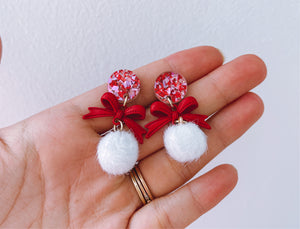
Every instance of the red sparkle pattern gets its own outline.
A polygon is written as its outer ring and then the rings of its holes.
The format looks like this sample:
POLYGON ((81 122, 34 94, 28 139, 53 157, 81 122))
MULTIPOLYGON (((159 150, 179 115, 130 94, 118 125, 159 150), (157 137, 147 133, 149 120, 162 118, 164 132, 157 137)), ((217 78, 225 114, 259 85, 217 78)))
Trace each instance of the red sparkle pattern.
POLYGON ((187 83, 184 77, 177 73, 169 72, 165 72, 158 76, 158 77, 155 82, 154 87, 155 93, 158 99, 163 102, 165 103, 169 103, 167 98, 169 97, 171 99, 172 103, 177 103, 181 101, 184 97, 186 95, 187 89, 187 83))
POLYGON ((111 75, 108 81, 108 91, 116 96, 119 102, 123 102, 125 98, 126 94, 128 97, 128 101, 132 100, 136 97, 140 90, 140 81, 138 77, 132 71, 123 69, 115 72, 111 75))

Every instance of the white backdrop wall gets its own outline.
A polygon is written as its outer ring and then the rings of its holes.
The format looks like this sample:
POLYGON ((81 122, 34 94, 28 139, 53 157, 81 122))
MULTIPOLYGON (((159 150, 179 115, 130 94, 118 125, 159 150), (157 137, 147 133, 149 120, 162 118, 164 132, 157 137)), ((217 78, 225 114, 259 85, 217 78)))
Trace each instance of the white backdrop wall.
POLYGON ((198 175, 203 173, 221 163, 231 163, 239 170, 239 181, 235 190, 216 207, 196 221, 188 228, 298 228, 299 224, 299 66, 300 18, 299 1, 295 0, 214 0, 210 1, 202 0, 132 0, 128 1, 116 0, 75 0, 71 1, 53 0, 0 0, 0 34, 3 44, 3 55, 0 67, 0 127, 6 126, 102 84, 114 70, 122 68, 132 69, 180 50, 200 45, 213 45, 222 51, 227 61, 246 53, 255 53, 265 60, 268 68, 268 76, 265 82, 254 90, 262 97, 265 103, 265 114, 255 126, 202 170, 198 175))

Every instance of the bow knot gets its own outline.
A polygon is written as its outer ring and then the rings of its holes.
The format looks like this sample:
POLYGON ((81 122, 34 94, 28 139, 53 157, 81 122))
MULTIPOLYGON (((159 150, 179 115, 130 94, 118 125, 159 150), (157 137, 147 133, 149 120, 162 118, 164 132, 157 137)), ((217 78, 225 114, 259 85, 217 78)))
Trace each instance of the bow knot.
POLYGON ((199 126, 208 129, 212 128, 205 120, 209 117, 205 115, 195 114, 190 113, 198 107, 198 103, 194 97, 187 97, 181 101, 178 105, 174 105, 173 109, 169 106, 162 102, 158 101, 155 102, 151 105, 150 110, 151 114, 159 118, 145 125, 148 131, 145 137, 148 138, 152 136, 156 132, 164 126, 171 122, 173 125, 180 116, 183 120, 193 122, 199 126))
POLYGON ((106 92, 101 98, 101 102, 105 108, 92 107, 88 107, 89 113, 82 116, 83 119, 89 119, 101 117, 108 117, 113 116, 113 125, 120 125, 119 121, 123 122, 134 134, 139 143, 143 143, 143 135, 147 131, 134 121, 137 120, 143 120, 145 117, 145 108, 140 105, 135 105, 128 107, 124 107, 120 105, 116 97, 112 93, 106 92))
POLYGON ((124 111, 122 109, 118 109, 113 118, 113 124, 115 125, 119 125, 119 122, 118 122, 120 119, 121 121, 124 115, 124 111))
POLYGON ((173 118, 171 120, 173 124, 174 124, 177 119, 178 121, 179 116, 180 116, 177 110, 172 110, 171 117, 173 118))

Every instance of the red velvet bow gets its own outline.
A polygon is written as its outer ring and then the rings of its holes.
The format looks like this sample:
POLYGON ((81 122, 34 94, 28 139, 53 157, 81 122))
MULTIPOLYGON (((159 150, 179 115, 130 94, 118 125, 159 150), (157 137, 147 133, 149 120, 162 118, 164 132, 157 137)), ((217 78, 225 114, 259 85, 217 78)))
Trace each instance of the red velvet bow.
POLYGON ((178 105, 174 104, 174 108, 173 108, 162 102, 158 101, 155 102, 151 105, 150 110, 151 114, 159 118, 145 125, 148 131, 145 137, 148 138, 152 136, 156 132, 160 129, 171 121, 173 125, 177 119, 181 117, 186 121, 190 121, 196 124, 200 127, 204 128, 209 129, 211 128, 209 124, 204 120, 209 116, 204 115, 196 114, 189 113, 198 107, 198 103, 194 97, 185 97, 178 105))
POLYGON ((111 93, 107 92, 101 98, 101 102, 105 108, 91 107, 87 108, 90 112, 82 117, 85 119, 89 119, 101 117, 106 117, 113 116, 113 124, 118 126, 119 124, 118 120, 122 121, 134 134, 139 143, 143 143, 143 137, 142 135, 146 133, 146 130, 139 125, 133 120, 143 120, 145 117, 145 108, 140 105, 135 105, 128 107, 124 107, 120 104, 115 96, 111 93))

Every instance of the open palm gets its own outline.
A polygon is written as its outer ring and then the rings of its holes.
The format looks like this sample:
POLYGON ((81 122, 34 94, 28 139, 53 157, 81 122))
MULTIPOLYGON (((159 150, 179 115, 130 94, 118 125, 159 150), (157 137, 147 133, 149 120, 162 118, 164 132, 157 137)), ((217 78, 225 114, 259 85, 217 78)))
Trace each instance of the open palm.
MULTIPOLYGON (((182 186, 204 166, 227 146, 243 134, 263 113, 263 104, 260 98, 249 91, 265 79, 266 71, 264 63, 255 55, 244 55, 224 65, 222 55, 217 49, 210 47, 198 47, 177 53, 137 69, 133 71, 140 77, 142 87, 140 96, 133 102, 147 107, 154 101, 153 84, 157 76, 162 72, 171 71, 181 73, 189 82, 188 95, 196 97, 200 107, 194 112, 208 115, 215 114, 207 121, 213 129, 205 131, 208 137, 208 151, 197 161, 187 164, 178 163, 167 156, 163 147, 162 130, 140 145, 139 165, 145 179, 155 198, 151 203, 143 206, 128 175, 112 176, 102 171, 95 157, 97 144, 101 136, 97 133, 103 133, 112 127, 111 118, 102 118, 83 120, 82 115, 88 112, 87 107, 92 106, 101 107, 100 97, 107 90, 104 84, 84 94, 42 112, 12 126, 0 129, 0 226, 5 227, 48 227, 63 228, 67 227, 106 228, 172 228, 185 227, 214 206, 232 190, 237 180, 236 170, 230 165, 221 165, 204 175, 182 186)), ((138 122, 142 125, 154 119, 147 108, 147 115, 144 121, 138 122)))

